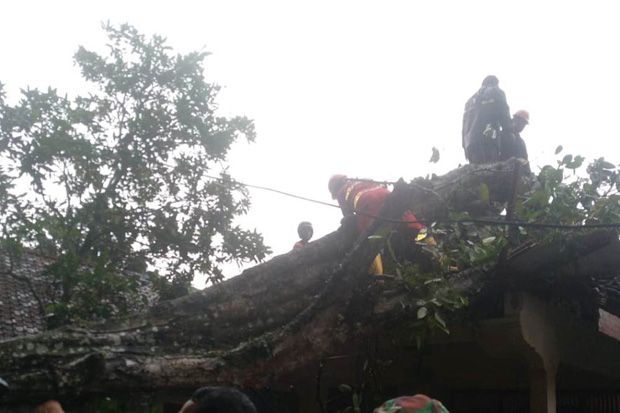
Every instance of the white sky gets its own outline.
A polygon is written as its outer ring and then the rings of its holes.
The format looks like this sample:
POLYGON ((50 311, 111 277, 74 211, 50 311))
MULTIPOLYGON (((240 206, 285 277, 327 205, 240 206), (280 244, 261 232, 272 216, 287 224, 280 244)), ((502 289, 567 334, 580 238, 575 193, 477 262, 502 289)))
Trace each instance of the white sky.
MULTIPOLYGON (((148 35, 155 33, 168 37, 169 45, 179 52, 203 49, 213 53, 206 61, 206 78, 225 87, 218 98, 223 114, 244 114, 255 120, 258 136, 257 143, 236 145, 229 157, 233 177, 243 182, 272 187, 325 201, 331 201, 326 187, 329 176, 339 173, 382 180, 410 179, 431 173, 443 173, 464 162, 460 136, 463 105, 488 73, 498 76, 512 111, 529 109, 532 121, 523 133, 534 168, 556 160, 553 151, 561 143, 567 153, 604 157, 617 162, 620 79, 620 4, 613 1, 413 1, 291 1, 23 1, 3 2, 0 18, 0 80, 15 97, 20 87, 56 87, 60 92, 78 93, 82 82, 71 58, 79 45, 101 50, 106 41, 100 22, 129 23, 148 35), (440 149, 442 159, 437 165, 428 163, 433 145, 440 149)), ((253 208, 241 224, 261 231, 276 254, 287 252, 297 239, 296 225, 304 219, 314 223, 315 239, 337 228, 341 216, 339 210, 252 190, 253 208)), ((239 272, 231 266, 228 276, 239 272)))

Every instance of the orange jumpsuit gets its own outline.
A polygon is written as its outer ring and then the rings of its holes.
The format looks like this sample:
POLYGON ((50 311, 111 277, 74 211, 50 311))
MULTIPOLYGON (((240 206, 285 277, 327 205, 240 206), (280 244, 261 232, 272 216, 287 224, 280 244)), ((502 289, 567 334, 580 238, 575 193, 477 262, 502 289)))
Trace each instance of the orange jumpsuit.
MULTIPOLYGON (((337 199, 342 210, 345 215, 350 215, 357 212, 357 226, 360 233, 364 232, 374 221, 376 216, 378 216, 387 198, 391 192, 383 186, 374 183, 361 181, 350 181, 345 184, 337 195, 337 199)), ((400 218, 407 223, 403 223, 404 228, 415 233, 426 227, 421 223, 417 222, 415 215, 410 210, 406 210, 400 218)))
MULTIPOLYGON (((364 233, 372 224, 381 211, 386 199, 391 193, 388 189, 375 183, 362 181, 348 181, 340 190, 336 197, 344 215, 349 215, 356 214, 356 218, 357 228, 360 234, 364 233)), ((402 222, 403 220, 402 228, 412 232, 413 237, 426 226, 418 222, 415 216, 410 210, 406 210, 401 217, 402 222)), ((383 268, 380 255, 377 255, 368 272, 374 275, 379 275, 383 274, 383 268)))

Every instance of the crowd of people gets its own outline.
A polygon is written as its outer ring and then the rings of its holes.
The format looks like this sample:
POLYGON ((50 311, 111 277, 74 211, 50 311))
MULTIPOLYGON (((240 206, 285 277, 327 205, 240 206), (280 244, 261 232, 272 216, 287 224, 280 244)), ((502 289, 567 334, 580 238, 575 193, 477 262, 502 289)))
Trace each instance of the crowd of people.
MULTIPOLYGON (((207 386, 197 389, 181 408, 178 413, 257 413, 257 409, 248 396, 235 388, 227 387, 213 387, 207 386)), ((439 401, 422 394, 410 396, 402 396, 388 400, 374 410, 374 413, 449 413, 443 404, 439 401)), ((65 413, 59 402, 55 400, 49 400, 35 407, 34 413, 65 413)))
MULTIPOLYGON (((223 387, 204 387, 197 390, 178 413, 257 413, 256 408, 245 394, 236 389, 223 387)), ((418 394, 411 396, 402 396, 388 400, 374 410, 374 413, 449 413, 443 404, 439 401, 422 394, 418 394)))

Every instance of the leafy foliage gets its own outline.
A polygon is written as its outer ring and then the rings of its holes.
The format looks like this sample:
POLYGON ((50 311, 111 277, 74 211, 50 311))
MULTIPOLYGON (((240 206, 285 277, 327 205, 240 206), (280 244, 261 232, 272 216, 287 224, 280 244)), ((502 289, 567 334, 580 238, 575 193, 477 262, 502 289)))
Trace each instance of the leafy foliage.
POLYGON ((217 116, 215 100, 219 87, 204 81, 203 52, 173 55, 162 36, 147 38, 128 25, 117 27, 104 26, 109 38, 108 54, 104 56, 80 46, 74 59, 88 85, 88 93, 72 98, 58 94, 56 90, 25 89, 18 104, 9 105, 0 93, 0 217, 3 245, 26 245, 48 255, 59 256, 59 262, 47 270, 62 286, 63 294, 53 311, 67 314, 61 319, 101 317, 123 312, 123 305, 115 303, 118 291, 136 291, 132 283, 119 277, 122 269, 158 268, 177 285, 188 287, 196 273, 205 273, 213 283, 222 280, 221 264, 232 261, 261 261, 269 251, 257 231, 248 231, 234 224, 234 218, 247 212, 250 204, 246 190, 235 182, 224 167, 231 144, 242 137, 251 143, 255 138, 254 122, 244 117, 217 116), (26 195, 18 194, 27 185, 31 186, 26 195), (209 175, 218 175, 219 180, 210 179, 209 175))
POLYGON ((412 338, 416 340, 419 346, 430 331, 437 329, 449 334, 447 319, 449 314, 467 305, 468 300, 453 289, 450 280, 446 275, 461 268, 466 268, 472 265, 484 265, 494 262, 493 251, 501 246, 500 242, 481 242, 481 236, 473 225, 451 227, 442 229, 432 228, 433 237, 431 242, 427 239, 416 243, 411 253, 403 253, 403 248, 398 246, 402 240, 392 241, 397 234, 393 232, 387 243, 390 259, 387 264, 388 271, 393 271, 397 277, 405 282, 412 294, 412 301, 400 303, 404 307, 416 307, 416 318, 411 325, 412 338), (493 243, 493 249, 486 246, 493 243))
MULTIPOLYGON (((577 225, 616 223, 620 222, 620 172, 617 166, 601 158, 596 159, 586 166, 584 164, 585 159, 581 156, 573 156, 569 154, 558 161, 555 167, 547 165, 542 168, 532 186, 519 197, 516 203, 516 216, 519 220, 530 222, 577 225)), ((522 239, 528 238, 542 241, 561 238, 566 235, 566 231, 527 229, 521 228, 522 239)))
MULTIPOLYGON (((564 243, 569 239, 566 230, 557 229, 520 227, 515 231, 504 225, 483 225, 465 222, 472 218, 467 212, 452 211, 449 218, 452 223, 435 223, 428 229, 433 237, 433 244, 418 243, 415 254, 403 252, 411 248, 410 241, 405 248, 398 247, 400 241, 393 242, 396 232, 389 235, 387 246, 391 260, 386 266, 387 270, 406 282, 412 292, 413 302, 402 303, 417 310, 417 319, 412 324, 413 337, 420 344, 429 331, 438 330, 449 333, 447 320, 452 312, 467 305, 467 299, 458 295, 451 286, 450 274, 470 269, 484 272, 493 271, 509 249, 522 242, 535 242, 542 243, 560 240, 564 243)), ((526 184, 515 200, 513 220, 531 223, 543 223, 577 225, 615 223, 620 223, 620 171, 618 166, 601 158, 596 159, 586 166, 584 157, 569 155, 561 156, 556 166, 545 165, 537 175, 526 176, 526 184)), ((508 205, 492 201, 488 186, 483 183, 476 191, 481 204, 489 206, 490 218, 497 218, 508 205)), ((559 146, 555 151, 559 155, 563 148, 559 146)))

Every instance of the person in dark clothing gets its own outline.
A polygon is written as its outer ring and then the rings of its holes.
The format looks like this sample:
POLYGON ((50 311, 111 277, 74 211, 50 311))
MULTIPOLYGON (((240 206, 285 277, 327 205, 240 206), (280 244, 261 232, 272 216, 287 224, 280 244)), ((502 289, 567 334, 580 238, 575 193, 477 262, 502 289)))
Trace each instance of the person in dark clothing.
POLYGON ((523 159, 528 160, 528 155, 525 143, 520 134, 529 123, 529 113, 524 110, 518 110, 513 116, 513 130, 515 138, 515 149, 514 156, 523 159))
POLYGON ((309 242, 313 235, 313 228, 311 223, 306 221, 302 221, 298 226, 297 230, 300 240, 294 244, 293 249, 294 250, 305 247, 309 242))
POLYGON ((225 387, 207 387, 198 388, 188 401, 184 404, 179 413, 257 413, 256 407, 245 394, 240 391, 233 388, 225 387))
MULTIPOLYGON (((507 134, 502 137, 501 146, 500 160, 506 160, 512 157, 528 160, 528 155, 526 145, 520 134, 529 123, 529 113, 525 110, 520 110, 515 112, 512 119, 513 127, 513 131, 511 134, 507 134)), ((530 172, 529 162, 526 166, 527 171, 530 172)))
POLYGON ((466 102, 463 119, 462 138, 462 145, 464 149, 466 158, 471 164, 479 164, 499 161, 500 156, 500 139, 503 134, 508 134, 512 132, 512 124, 510 113, 505 94, 499 87, 499 82, 496 76, 490 75, 483 80, 481 88, 466 102))

